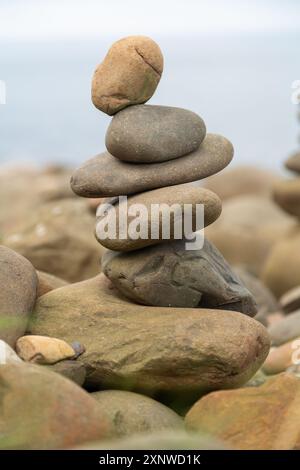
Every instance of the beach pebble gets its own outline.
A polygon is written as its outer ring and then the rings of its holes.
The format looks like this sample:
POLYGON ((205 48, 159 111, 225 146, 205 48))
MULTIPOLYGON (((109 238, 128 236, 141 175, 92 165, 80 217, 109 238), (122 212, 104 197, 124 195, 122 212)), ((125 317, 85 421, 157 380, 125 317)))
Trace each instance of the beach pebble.
POLYGON ((102 213, 98 212, 96 227, 96 236, 98 240, 104 247, 118 251, 129 251, 160 243, 165 233, 168 240, 172 240, 177 236, 183 240, 185 231, 186 237, 196 231, 214 222, 219 216, 222 210, 220 198, 208 190, 190 185, 179 185, 145 192, 131 196, 126 200, 115 204, 102 213), (197 214, 197 205, 204 205, 204 221, 197 214), (120 221, 128 213, 126 226, 123 233, 120 221), (161 212, 156 216, 152 210, 154 203, 158 206, 161 212), (188 204, 192 210, 184 215, 184 211, 188 204), (176 233, 174 220, 182 232, 176 233), (136 231, 141 233, 141 237, 135 237, 135 223, 136 231), (169 220, 170 231, 164 230, 169 220), (175 210, 170 214, 170 206, 175 210), (154 227, 158 235, 154 237, 154 227), (134 212, 137 207, 139 212, 134 212))
POLYGON ((143 395, 128 391, 116 390, 106 390, 92 393, 92 397, 96 400, 102 413, 105 415, 113 430, 113 436, 118 437, 123 437, 145 432, 149 433, 157 431, 161 431, 167 429, 178 429, 183 428, 183 420, 173 411, 166 406, 153 399, 143 395))
POLYGON ((37 297, 39 297, 54 289, 59 288, 65 285, 67 285, 67 282, 60 278, 51 274, 41 271, 37 271, 38 281, 37 297))
POLYGON ((7 450, 44 450, 65 449, 70 446, 80 445, 86 442, 99 440, 110 436, 110 429, 109 424, 93 398, 73 382, 49 370, 44 366, 29 364, 12 364, 0 366, 0 393, 2 405, 0 409, 0 448, 7 450))
POLYGON ((293 312, 296 310, 300 309, 300 286, 298 286, 288 291, 280 297, 279 301, 280 305, 285 313, 288 314, 293 312))
POLYGON ((37 292, 37 276, 35 270, 30 262, 22 256, 5 246, 0 245, 0 338, 14 348, 16 340, 24 334, 31 313, 35 303, 37 292))
POLYGON ((285 343, 278 347, 272 348, 271 349, 267 358, 262 367, 265 374, 272 375, 277 374, 286 370, 292 366, 300 363, 300 336, 292 341, 285 343))
POLYGON ((186 250, 184 241, 167 242, 140 250, 127 253, 108 251, 103 255, 102 262, 103 272, 120 292, 133 301, 146 305, 158 306, 183 307, 220 308, 226 310, 235 310, 253 316, 257 313, 257 307, 254 298, 239 280, 221 254, 212 244, 205 240, 203 248, 196 250, 186 250))
POLYGON ((75 352, 71 346, 64 341, 56 338, 36 335, 30 335, 19 338, 16 344, 16 350, 19 356, 25 361, 40 364, 53 364, 63 360, 72 358, 75 356, 75 352))
POLYGON ((129 36, 115 42, 109 50, 103 61, 97 68, 94 74, 92 82, 92 100, 94 105, 100 110, 109 115, 112 115, 124 108, 130 105, 144 103, 149 100, 154 93, 159 82, 163 71, 163 57, 160 48, 153 40, 148 37, 142 36, 129 36))
POLYGON ((298 310, 285 317, 280 321, 270 326, 268 330, 270 335, 271 339, 273 345, 278 346, 299 336, 300 336, 300 310, 298 310))
POLYGON ((87 197, 106 197, 132 194, 153 189, 195 181, 206 177, 220 171, 229 164, 233 156, 233 148, 231 143, 224 137, 212 134, 208 134, 198 149, 189 154, 177 159, 159 163, 142 163, 138 164, 123 162, 106 152, 89 160, 74 172, 71 181, 71 186, 74 192, 80 196, 87 197))
POLYGON ((293 216, 300 217, 300 178, 290 180, 284 180, 277 183, 274 187, 273 193, 273 197, 276 203, 285 211, 293 216))
POLYGON ((196 114, 188 110, 179 108, 163 106, 140 105, 130 107, 119 112, 112 120, 108 128, 106 135, 106 145, 108 152, 118 159, 129 162, 140 163, 154 163, 172 160, 197 150, 204 138, 206 133, 206 128, 202 119, 196 114))

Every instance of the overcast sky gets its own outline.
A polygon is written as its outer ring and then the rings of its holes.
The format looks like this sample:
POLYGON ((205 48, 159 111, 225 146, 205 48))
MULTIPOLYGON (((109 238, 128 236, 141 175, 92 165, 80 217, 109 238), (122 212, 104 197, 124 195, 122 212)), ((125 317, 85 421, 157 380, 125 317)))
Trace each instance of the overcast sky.
POLYGON ((300 0, 294 0, 0 0, 0 39, 35 39, 80 38, 111 34, 123 35, 132 34, 171 34, 184 35, 210 32, 215 33, 256 32, 295 31, 300 32, 300 0))

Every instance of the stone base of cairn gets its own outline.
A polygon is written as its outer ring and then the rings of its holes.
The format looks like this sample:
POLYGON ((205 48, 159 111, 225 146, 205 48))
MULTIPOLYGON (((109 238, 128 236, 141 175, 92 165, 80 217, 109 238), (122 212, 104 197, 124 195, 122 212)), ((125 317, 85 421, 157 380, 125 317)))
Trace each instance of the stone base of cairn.
MULTIPOLYGON (((108 249, 101 262, 104 274, 76 288, 80 304, 87 298, 93 307, 82 320, 82 330, 89 330, 89 338, 79 339, 86 345, 86 352, 82 359, 86 362, 90 386, 129 389, 152 395, 174 394, 184 396, 190 393, 198 396, 206 391, 240 386, 252 377, 266 358, 269 348, 269 339, 264 327, 252 318, 256 312, 255 301, 217 249, 206 239, 202 249, 186 250, 186 239, 177 240, 171 228, 169 241, 152 237, 149 229, 146 237, 133 239, 127 231, 121 235, 120 220, 116 220, 116 237, 103 238, 100 233, 104 218, 112 223, 113 209, 121 209, 124 201, 119 202, 118 196, 127 196, 128 214, 139 204, 149 210, 139 215, 139 225, 150 229, 152 222, 150 208, 152 204, 178 205, 173 218, 182 215, 185 203, 191 206, 190 224, 192 233, 199 229, 196 214, 197 204, 204 206, 204 226, 213 223, 221 213, 221 201, 217 195, 197 184, 185 184, 203 179, 220 171, 229 164, 233 156, 233 148, 230 142, 222 136, 206 133, 205 123, 197 114, 184 109, 144 104, 153 94, 161 77, 163 66, 163 57, 157 44, 149 38, 134 35, 114 43, 104 60, 95 71, 92 87, 92 99, 97 108, 113 117, 106 134, 107 151, 87 161, 72 176, 71 185, 74 192, 82 197, 109 198, 102 201, 110 204, 104 213, 98 210, 96 233, 101 244, 108 249)), ((63 318, 64 326, 69 336, 74 328, 71 318, 63 318)), ((126 230, 134 218, 129 215, 126 230)), ((158 227, 161 233, 162 217, 158 227)))

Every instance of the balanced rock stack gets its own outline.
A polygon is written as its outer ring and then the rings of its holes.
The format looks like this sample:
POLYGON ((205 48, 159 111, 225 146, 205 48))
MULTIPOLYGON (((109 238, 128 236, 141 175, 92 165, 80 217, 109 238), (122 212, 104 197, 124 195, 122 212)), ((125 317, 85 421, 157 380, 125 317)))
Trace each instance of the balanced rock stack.
POLYGON ((83 283, 60 289, 43 297, 37 309, 35 330, 48 335, 55 328, 54 313, 61 319, 60 333, 64 340, 71 339, 76 330, 76 338, 86 346, 86 352, 79 358, 87 364, 87 382, 96 387, 129 388, 151 394, 157 392, 196 393, 221 388, 236 387, 247 381, 263 363, 269 350, 269 340, 265 328, 251 317, 256 313, 255 301, 216 248, 206 240, 202 249, 186 250, 186 239, 177 240, 171 223, 170 240, 163 240, 161 233, 162 216, 159 220, 159 237, 152 238, 151 204, 175 206, 173 221, 182 214, 185 204, 192 206, 190 232, 202 229, 196 217, 196 205, 201 204, 204 208, 204 226, 213 223, 221 214, 221 202, 217 195, 206 189, 188 183, 205 178, 223 169, 232 160, 233 150, 231 143, 222 136, 206 133, 205 123, 197 114, 184 109, 144 104, 153 94, 160 80, 163 69, 163 57, 157 44, 148 37, 134 36, 119 40, 113 45, 102 63, 95 71, 92 87, 92 99, 97 108, 113 117, 106 134, 107 151, 89 160, 72 174, 71 185, 73 191, 82 197, 105 198, 109 205, 104 215, 109 216, 125 202, 117 196, 127 196, 128 222, 132 221, 131 211, 137 203, 148 209, 139 216, 139 226, 148 229, 142 238, 131 237, 128 230, 121 237, 120 221, 116 220, 116 237, 99 237, 99 224, 103 219, 103 214, 98 216, 96 232, 99 242, 108 249, 101 260, 104 274, 83 283), (71 310, 58 312, 55 307, 68 288, 70 292, 71 310), (81 327, 77 328, 73 320, 80 314, 81 327))
POLYGON ((262 278, 265 283, 274 293, 278 298, 289 290, 300 285, 300 189, 300 151, 289 157, 285 163, 286 168, 296 174, 296 178, 281 180, 274 185, 273 192, 273 197, 275 201, 285 212, 296 217, 296 222, 286 234, 284 238, 279 239, 271 251, 266 261, 262 274, 262 278))

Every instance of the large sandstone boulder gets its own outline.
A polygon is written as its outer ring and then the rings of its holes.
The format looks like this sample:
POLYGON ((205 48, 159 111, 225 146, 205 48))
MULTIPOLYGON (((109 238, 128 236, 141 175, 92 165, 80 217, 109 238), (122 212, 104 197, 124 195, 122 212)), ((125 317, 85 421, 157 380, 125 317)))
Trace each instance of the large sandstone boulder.
POLYGON ((99 408, 106 417, 110 425, 113 430, 113 434, 117 437, 129 436, 133 434, 138 434, 144 432, 150 432, 161 431, 165 429, 177 429, 183 426, 182 419, 173 411, 166 406, 156 401, 149 397, 128 391, 112 390, 106 390, 92 393, 93 398, 97 400, 99 408))
POLYGON ((266 358, 269 348, 269 339, 265 328, 259 323, 243 314, 220 310, 149 307, 133 304, 117 295, 103 274, 90 280, 57 289, 39 298, 28 332, 32 334, 53 336, 64 340, 70 344, 74 341, 78 341, 85 346, 86 350, 77 360, 83 362, 87 368, 87 385, 98 388, 117 388, 138 391, 148 394, 159 392, 174 394, 182 393, 186 396, 220 388, 236 387, 246 382, 256 371, 266 358))
POLYGON ((86 392, 69 380, 56 373, 51 372, 42 366, 23 364, 13 364, 0 366, 0 394, 1 398, 0 421, 0 449, 59 449, 110 436, 110 430, 109 425, 94 399, 86 392))
POLYGON ((214 392, 204 397, 193 406, 186 417, 187 429, 210 434, 213 437, 221 440, 230 447, 243 450, 300 450, 300 379, 289 374, 280 374, 259 387, 247 388, 235 390, 214 392))
POLYGON ((94 226, 94 218, 84 201, 75 199, 66 199, 45 204, 27 217, 22 227, 16 232, 12 232, 2 241, 5 245, 10 247, 30 260, 36 269, 50 273, 67 281, 74 282, 85 279, 98 273, 100 269, 100 258, 103 251, 93 236, 94 226))
POLYGON ((260 273, 263 265, 272 247, 282 235, 283 236, 294 223, 293 219, 282 211, 272 200, 264 196, 250 195, 245 195, 224 201, 221 217, 211 226, 205 229, 205 233, 207 238, 216 245, 227 261, 232 265, 243 265, 254 274, 260 273))
POLYGON ((14 348, 17 339, 23 335, 26 329, 29 317, 33 309, 35 303, 37 292, 37 284, 38 282, 36 273, 31 263, 22 256, 10 249, 4 246, 0 246, 0 338, 14 348))

